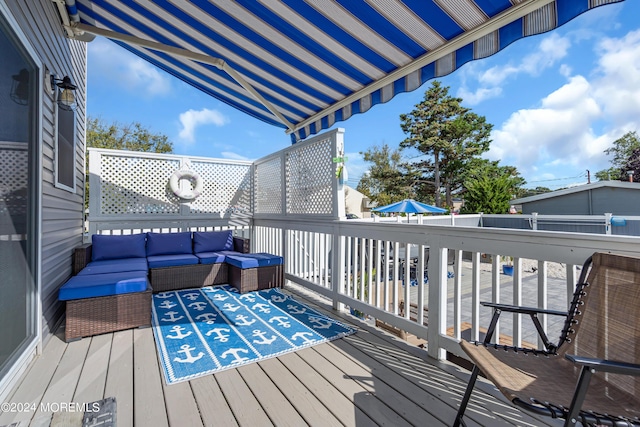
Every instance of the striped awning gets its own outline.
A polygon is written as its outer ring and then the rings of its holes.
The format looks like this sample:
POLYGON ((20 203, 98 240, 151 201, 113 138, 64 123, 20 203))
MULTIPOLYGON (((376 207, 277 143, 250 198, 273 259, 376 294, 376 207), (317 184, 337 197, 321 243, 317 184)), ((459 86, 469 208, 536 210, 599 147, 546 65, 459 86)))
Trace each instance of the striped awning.
POLYGON ((430 79, 448 74, 468 61, 492 55, 518 39, 554 29, 591 8, 618 0, 231 0, 147 0, 125 1, 101 0, 66 0, 67 12, 63 22, 69 35, 82 39, 86 33, 104 36, 194 87, 252 116, 271 124, 285 128, 296 142, 392 98, 397 94, 416 89, 430 79))

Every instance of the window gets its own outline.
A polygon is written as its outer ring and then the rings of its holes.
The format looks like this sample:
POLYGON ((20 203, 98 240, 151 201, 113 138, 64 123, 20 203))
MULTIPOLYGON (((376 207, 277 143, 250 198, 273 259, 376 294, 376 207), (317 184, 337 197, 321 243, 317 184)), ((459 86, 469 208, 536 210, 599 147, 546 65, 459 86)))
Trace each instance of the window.
POLYGON ((56 187, 64 189, 71 192, 75 192, 76 170, 75 123, 75 112, 72 110, 66 110, 58 107, 56 102, 55 107, 57 114, 57 134, 55 152, 56 187))

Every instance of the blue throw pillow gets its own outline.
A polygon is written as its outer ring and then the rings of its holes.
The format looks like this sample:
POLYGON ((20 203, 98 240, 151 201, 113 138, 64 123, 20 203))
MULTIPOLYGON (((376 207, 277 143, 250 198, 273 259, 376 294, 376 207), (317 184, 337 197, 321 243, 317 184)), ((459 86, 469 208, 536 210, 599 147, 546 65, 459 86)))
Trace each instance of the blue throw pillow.
POLYGON ((136 258, 142 258, 146 257, 145 247, 146 233, 141 234, 123 235, 100 235, 96 234, 92 236, 92 261, 97 261, 113 259, 136 258))
POLYGON ((194 242, 194 253, 215 252, 225 250, 233 250, 233 238, 231 229, 226 231, 206 232, 194 232, 193 240, 194 242))
POLYGON ((192 254, 192 243, 191 232, 171 233, 155 233, 149 232, 147 235, 147 246, 146 255, 149 256, 167 255, 182 254, 192 254))

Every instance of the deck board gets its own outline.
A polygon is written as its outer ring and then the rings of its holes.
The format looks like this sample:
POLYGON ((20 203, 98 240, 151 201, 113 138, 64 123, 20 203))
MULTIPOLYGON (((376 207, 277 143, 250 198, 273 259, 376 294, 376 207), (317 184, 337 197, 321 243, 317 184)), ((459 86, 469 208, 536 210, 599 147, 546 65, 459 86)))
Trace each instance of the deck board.
MULTIPOLYGON (((430 360, 425 351, 343 313, 336 313, 320 299, 304 293, 293 292, 296 299, 359 329, 356 334, 291 353, 173 385, 165 385, 151 328, 137 329, 87 338, 66 344, 59 332, 49 343, 41 356, 34 361, 20 384, 10 396, 10 402, 54 403, 95 401, 105 397, 116 397, 118 427, 145 426, 286 426, 451 425, 465 388, 468 372, 449 363, 430 360)), ((474 392, 465 420, 469 426, 558 426, 555 421, 529 416, 516 409, 497 394, 492 386, 481 381, 474 392)), ((0 426, 20 421, 22 426, 55 426, 75 418, 69 414, 45 412, 0 414, 0 426)))
POLYGON ((117 332, 113 334, 112 344, 104 393, 105 397, 113 397, 116 399, 117 423, 118 427, 134 427, 134 418, 133 387, 131 387, 133 376, 133 330, 126 330, 117 332))
POLYGON ((245 427, 271 425, 269 418, 257 399, 253 394, 236 369, 230 369, 217 373, 216 378, 225 397, 227 402, 231 408, 238 423, 241 427, 245 427))
POLYGON ((222 426, 226 426, 233 427, 239 425, 238 424, 219 386, 215 377, 212 375, 195 379, 190 381, 194 397, 199 408, 203 423, 205 427, 222 426))
POLYGON ((318 426, 337 427, 343 425, 329 409, 323 405, 317 397, 297 378, 293 374, 282 362, 281 358, 275 358, 259 362, 260 366, 270 379, 289 401, 302 417, 306 423, 312 426, 318 426))
POLYGON ((134 401, 134 425, 139 426, 149 425, 156 427, 169 426, 161 381, 161 372, 159 367, 157 353, 151 328, 134 329, 134 338, 133 342, 134 350, 134 372, 133 379, 134 401))
POLYGON ((109 363, 113 334, 106 334, 97 336, 91 338, 91 342, 80 376, 75 393, 73 397, 73 402, 84 403, 94 402, 104 398, 104 392, 109 363))
POLYGON ((282 426, 298 427, 304 425, 305 421, 282 393, 270 380, 266 374, 257 363, 252 363, 238 368, 239 373, 258 400, 270 419, 275 425, 282 426))

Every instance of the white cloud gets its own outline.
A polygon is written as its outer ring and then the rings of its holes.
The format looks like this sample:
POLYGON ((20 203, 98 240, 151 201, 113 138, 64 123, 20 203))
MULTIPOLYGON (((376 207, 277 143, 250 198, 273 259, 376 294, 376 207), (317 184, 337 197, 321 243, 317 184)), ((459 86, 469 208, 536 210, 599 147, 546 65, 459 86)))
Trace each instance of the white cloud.
POLYGON ((520 110, 514 113, 498 128, 492 133, 493 141, 488 157, 503 160, 507 164, 515 164, 523 175, 529 176, 538 173, 537 178, 541 179, 543 171, 550 167, 562 171, 564 167, 582 168, 596 171, 607 167, 609 159, 602 153, 612 142, 628 131, 640 129, 640 29, 618 39, 604 39, 598 45, 598 65, 590 82, 581 75, 570 77, 567 83, 541 100, 539 108, 520 110))
POLYGON ((247 157, 233 152, 227 151, 222 151, 221 154, 222 158, 234 160, 241 160, 246 161, 253 160, 247 157))
POLYGON ((118 46, 114 43, 103 38, 97 38, 92 42, 88 44, 88 55, 92 56, 90 62, 95 69, 91 69, 90 73, 103 80, 108 80, 121 87, 136 93, 143 93, 150 96, 164 95, 170 92, 172 78, 144 60, 118 46))
POLYGON ((466 87, 461 87, 457 92, 457 97, 464 99, 464 104, 469 105, 476 105, 485 100, 496 97, 502 94, 502 88, 498 87, 488 88, 479 88, 474 92, 470 92, 466 87))
POLYGON ((198 111, 191 109, 179 115, 179 118, 182 128, 179 133, 179 137, 186 142, 190 143, 194 142, 195 132, 196 128, 202 125, 211 124, 219 127, 228 123, 229 119, 217 110, 212 110, 204 108, 198 111))
MULTIPOLYGON (((487 99, 498 97, 502 94, 502 86, 508 79, 513 78, 520 74, 535 76, 539 75, 542 71, 553 66, 567 55, 571 43, 568 38, 552 33, 541 40, 536 50, 522 58, 518 64, 509 63, 499 66, 495 66, 483 71, 479 71, 479 67, 469 67, 467 73, 473 75, 471 79, 479 83, 479 87, 473 92, 464 85, 458 90, 457 95, 464 99, 465 104, 476 105, 487 99)), ((561 72, 568 77, 567 67, 563 65, 561 72)))

